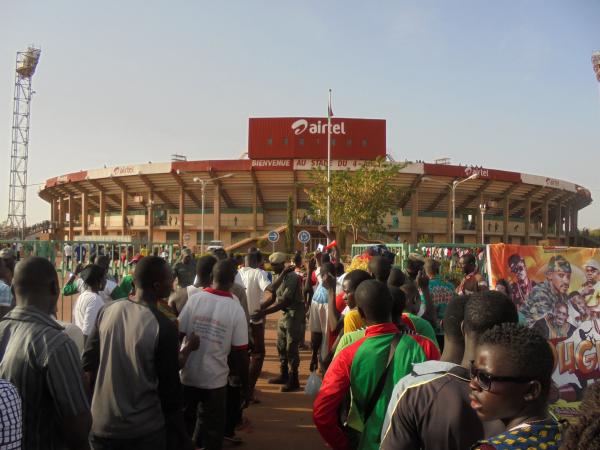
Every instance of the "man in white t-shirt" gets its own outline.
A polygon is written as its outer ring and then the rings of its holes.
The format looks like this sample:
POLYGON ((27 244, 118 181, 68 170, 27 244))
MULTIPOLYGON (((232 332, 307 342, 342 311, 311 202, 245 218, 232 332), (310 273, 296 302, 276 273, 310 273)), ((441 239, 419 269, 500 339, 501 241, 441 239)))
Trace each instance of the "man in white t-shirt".
POLYGON ((99 293, 104 287, 106 283, 106 276, 104 268, 97 265, 92 265, 83 270, 80 277, 88 288, 80 294, 73 309, 73 323, 79 327, 82 331, 84 336, 84 342, 92 332, 99 312, 105 303, 99 293))
POLYGON ((184 390, 184 416, 188 432, 193 433, 196 428, 197 419, 202 440, 202 447, 220 449, 223 441, 226 413, 226 395, 229 371, 228 358, 231 354, 232 365, 236 367, 236 372, 240 378, 242 395, 245 401, 248 397, 248 328, 246 316, 239 302, 230 292, 237 272, 235 265, 231 260, 223 260, 216 263, 213 269, 213 281, 212 288, 207 288, 193 295, 189 298, 179 316, 179 330, 181 336, 193 332, 199 336, 200 344, 198 349, 190 354, 186 365, 181 371, 181 379, 184 390), (201 404, 201 414, 197 414, 198 404, 201 404))
MULTIPOLYGON (((265 290, 270 284, 267 273, 258 267, 259 263, 258 253, 252 252, 245 257, 245 266, 238 271, 246 287, 246 293, 248 304, 248 309, 251 316, 260 310, 265 290)), ((257 380, 261 373, 265 355, 265 330, 264 319, 254 321, 250 319, 250 327, 252 342, 252 352, 250 357, 249 380, 252 398, 254 401, 254 390, 257 380)))
POLYGON ((65 261, 67 265, 67 267, 70 267, 71 266, 72 254, 72 246, 68 243, 66 243, 63 250, 63 254, 65 258, 65 261))

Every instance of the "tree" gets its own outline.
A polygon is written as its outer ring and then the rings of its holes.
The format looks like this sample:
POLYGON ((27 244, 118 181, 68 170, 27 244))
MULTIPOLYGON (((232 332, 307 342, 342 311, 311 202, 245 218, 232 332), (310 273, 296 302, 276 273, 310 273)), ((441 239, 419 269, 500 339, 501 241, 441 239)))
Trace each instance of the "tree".
MULTIPOLYGON (((407 194, 405 189, 399 188, 393 183, 397 174, 405 165, 389 162, 382 158, 372 161, 366 161, 357 171, 331 171, 330 195, 331 201, 331 211, 330 215, 332 224, 341 233, 348 231, 352 233, 355 244, 360 233, 372 234, 386 231, 383 223, 386 215, 396 211, 400 199, 407 194)), ((309 175, 313 184, 304 188, 310 203, 310 211, 313 216, 322 223, 326 223, 327 199, 327 169, 319 168, 311 171, 309 175)))
POLYGON ((295 230, 293 212, 294 208, 294 204, 291 194, 288 198, 287 207, 287 227, 285 235, 286 245, 286 251, 293 254, 295 246, 295 230))

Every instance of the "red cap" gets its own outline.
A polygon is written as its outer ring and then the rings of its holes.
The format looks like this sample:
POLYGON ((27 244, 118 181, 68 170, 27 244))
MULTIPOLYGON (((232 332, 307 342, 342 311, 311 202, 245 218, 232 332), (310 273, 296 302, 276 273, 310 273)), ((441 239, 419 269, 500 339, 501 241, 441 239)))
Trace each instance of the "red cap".
POLYGON ((144 257, 140 254, 137 254, 131 259, 130 264, 134 264, 138 262, 144 257))

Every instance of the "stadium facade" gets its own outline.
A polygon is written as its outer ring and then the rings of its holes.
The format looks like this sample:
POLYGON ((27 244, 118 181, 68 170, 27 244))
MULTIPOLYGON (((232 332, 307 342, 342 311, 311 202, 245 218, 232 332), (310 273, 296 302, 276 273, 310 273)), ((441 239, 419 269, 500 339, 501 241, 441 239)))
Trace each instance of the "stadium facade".
MULTIPOLYGON (((38 194, 51 205, 51 226, 53 239, 84 240, 116 239, 159 243, 174 242, 198 249, 202 228, 202 186, 204 186, 204 241, 221 240, 226 247, 249 245, 254 241, 265 238, 268 231, 285 229, 287 198, 293 196, 296 228, 314 228, 304 187, 311 184, 309 173, 314 167, 327 167, 327 118, 284 117, 280 118, 250 118, 249 124, 248 154, 247 159, 182 161, 127 165, 86 170, 54 177, 47 181, 38 194)), ((396 213, 386 217, 386 239, 399 241, 447 243, 451 241, 452 223, 452 190, 455 195, 456 243, 479 243, 483 232, 485 242, 568 245, 576 244, 578 211, 592 202, 590 191, 574 183, 549 177, 473 166, 407 162, 394 181, 398 188, 407 188, 408 192, 398 204, 396 213), (479 205, 486 205, 484 215, 479 205), (475 174, 479 176, 462 182, 475 174)), ((366 161, 386 156, 386 120, 334 118, 331 130, 331 170, 355 170, 366 161)))

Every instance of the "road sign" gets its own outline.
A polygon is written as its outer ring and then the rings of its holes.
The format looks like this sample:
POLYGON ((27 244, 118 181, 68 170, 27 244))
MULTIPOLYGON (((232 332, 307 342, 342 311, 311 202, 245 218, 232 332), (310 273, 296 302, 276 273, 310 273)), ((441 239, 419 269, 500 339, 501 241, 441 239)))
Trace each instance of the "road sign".
POLYGON ((185 233, 183 236, 184 242, 189 242, 191 238, 190 234, 189 233, 185 233))
POLYGON ((280 236, 278 232, 276 231, 270 231, 268 234, 268 240, 273 243, 277 242, 279 240, 280 236))
POLYGON ((309 232, 305 230, 303 230, 298 233, 298 240, 303 244, 305 244, 309 242, 311 238, 311 236, 309 232))

